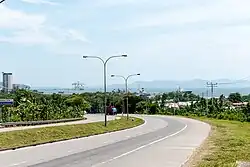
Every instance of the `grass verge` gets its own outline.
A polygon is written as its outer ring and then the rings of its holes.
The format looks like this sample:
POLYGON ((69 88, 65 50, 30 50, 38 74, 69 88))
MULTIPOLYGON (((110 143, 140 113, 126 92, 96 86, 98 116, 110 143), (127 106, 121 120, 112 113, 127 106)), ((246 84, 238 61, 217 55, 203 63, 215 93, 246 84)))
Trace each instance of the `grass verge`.
POLYGON ((105 127, 103 122, 90 123, 86 124, 71 125, 51 127, 31 129, 25 130, 6 132, 0 133, 0 150, 14 149, 23 147, 36 145, 66 140, 89 136, 106 133, 115 131, 122 130, 135 127, 144 123, 144 120, 137 118, 130 118, 128 121, 126 118, 122 118, 118 120, 113 120, 108 122, 107 127, 105 127))
POLYGON ((212 130, 210 135, 201 147, 197 151, 195 157, 191 158, 192 163, 188 166, 211 167, 232 167, 237 166, 236 161, 250 161, 250 123, 246 123, 234 121, 220 120, 201 118, 197 118, 200 120, 208 123, 212 126, 212 130))

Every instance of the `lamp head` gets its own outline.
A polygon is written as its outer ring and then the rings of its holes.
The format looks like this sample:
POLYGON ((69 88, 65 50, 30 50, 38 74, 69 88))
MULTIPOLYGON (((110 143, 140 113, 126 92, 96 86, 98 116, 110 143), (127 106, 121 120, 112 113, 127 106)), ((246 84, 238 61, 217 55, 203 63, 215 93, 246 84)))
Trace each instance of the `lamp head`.
POLYGON ((127 55, 122 55, 122 57, 127 57, 127 55))
POLYGON ((2 3, 6 0, 0 0, 0 3, 2 3))
POLYGON ((88 56, 83 56, 83 58, 88 58, 88 56))

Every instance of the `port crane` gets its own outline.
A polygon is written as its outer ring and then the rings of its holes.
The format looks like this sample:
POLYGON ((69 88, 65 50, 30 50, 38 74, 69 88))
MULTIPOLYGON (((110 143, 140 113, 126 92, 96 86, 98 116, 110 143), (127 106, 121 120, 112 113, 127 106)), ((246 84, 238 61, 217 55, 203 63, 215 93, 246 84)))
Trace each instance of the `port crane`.
POLYGON ((72 83, 72 87, 73 86, 75 90, 84 90, 84 83, 81 83, 80 81, 76 81, 78 82, 72 83))

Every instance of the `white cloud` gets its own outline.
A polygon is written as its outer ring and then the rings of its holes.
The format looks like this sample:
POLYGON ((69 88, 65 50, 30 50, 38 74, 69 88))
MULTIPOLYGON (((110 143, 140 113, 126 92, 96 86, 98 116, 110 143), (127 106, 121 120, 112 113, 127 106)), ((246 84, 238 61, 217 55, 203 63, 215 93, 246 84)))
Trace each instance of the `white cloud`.
POLYGON ((85 37, 85 36, 76 30, 71 29, 67 30, 61 29, 57 27, 41 27, 38 29, 16 30, 11 35, 5 36, 0 36, 0 42, 16 43, 23 44, 27 44, 31 45, 36 44, 46 44, 51 46, 52 45, 59 45, 63 42, 79 41, 84 43, 88 43, 89 42, 85 37))
POLYGON ((46 20, 45 16, 41 15, 31 14, 26 13, 21 11, 15 10, 10 9, 3 5, 0 5, 0 28, 3 29, 34 29, 44 24, 46 20))
POLYGON ((18 43, 29 44, 46 44, 59 43, 63 41, 70 40, 78 40, 82 42, 88 42, 84 35, 77 31, 72 29, 68 30, 67 29, 63 29, 46 24, 46 16, 39 14, 30 14, 22 11, 14 10, 10 9, 3 5, 0 8, 0 29, 4 30, 9 33, 0 36, 0 42, 18 43))
MULTIPOLYGON (((168 78, 176 78, 176 76, 187 79, 194 76, 200 78, 209 77, 207 78, 222 77, 235 77, 248 75, 250 56, 249 58, 250 50, 249 46, 250 38, 250 26, 233 26, 231 27, 222 27, 215 29, 199 30, 190 32, 186 32, 159 34, 152 37, 148 36, 131 42, 126 48, 130 48, 129 52, 130 56, 133 56, 133 62, 139 62, 140 59, 144 64, 144 66, 152 66, 157 65, 157 70, 149 71, 142 69, 146 74, 146 72, 153 77, 155 72, 157 71, 158 76, 168 76, 168 78), (144 55, 143 61, 141 57, 136 55, 144 55), (170 69, 175 69, 174 72, 170 69)), ((137 67, 129 67, 135 70, 137 67)))
POLYGON ((57 5, 59 4, 48 0, 20 0, 27 3, 40 4, 44 4, 53 5, 57 5))
POLYGON ((78 40, 84 42, 89 42, 85 36, 83 34, 76 30, 71 29, 67 31, 66 36, 70 38, 72 40, 78 40))
POLYGON ((97 0, 95 4, 99 6, 106 7, 112 7, 116 6, 131 5, 139 4, 143 3, 150 2, 150 0, 97 0))
POLYGON ((0 36, 0 40, 1 42, 20 43, 28 43, 32 42, 37 43, 40 41, 42 43, 49 40, 47 39, 50 38, 45 35, 47 34, 42 33, 41 30, 44 25, 46 21, 46 17, 42 15, 33 14, 29 14, 22 11, 14 10, 11 9, 6 7, 7 6, 2 5, 1 7, 0 5, 0 29, 7 31, 8 33, 12 35, 2 35, 0 36))
POLYGON ((205 21, 210 22, 216 22, 220 23, 231 22, 239 20, 250 19, 250 9, 249 11, 250 1, 248 0, 221 0, 219 1, 214 1, 211 3, 200 5, 193 4, 192 6, 188 5, 178 9, 175 8, 152 13, 141 13, 135 17, 133 14, 133 18, 129 18, 128 23, 126 23, 127 27, 124 28, 146 27, 163 26, 181 26, 185 24, 201 22, 205 21))
POLYGON ((4 36, 0 37, 0 42, 4 42, 18 44, 52 44, 56 42, 55 39, 49 36, 43 32, 39 30, 33 30, 31 31, 27 30, 23 30, 21 31, 16 31, 10 36, 4 36))

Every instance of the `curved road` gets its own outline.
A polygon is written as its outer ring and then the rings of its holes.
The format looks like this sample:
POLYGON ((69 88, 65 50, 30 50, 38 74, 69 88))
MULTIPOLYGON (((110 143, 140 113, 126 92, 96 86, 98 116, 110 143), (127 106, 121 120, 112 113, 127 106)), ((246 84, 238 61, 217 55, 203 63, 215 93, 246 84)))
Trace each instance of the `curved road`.
POLYGON ((48 144, 15 150, 0 152, 0 166, 7 167, 80 167, 139 167, 179 167, 183 165, 193 152, 204 140, 208 136, 210 129, 209 125, 192 119, 172 117, 160 116, 139 116, 146 120, 146 124, 132 129, 116 132, 72 140, 48 144))

